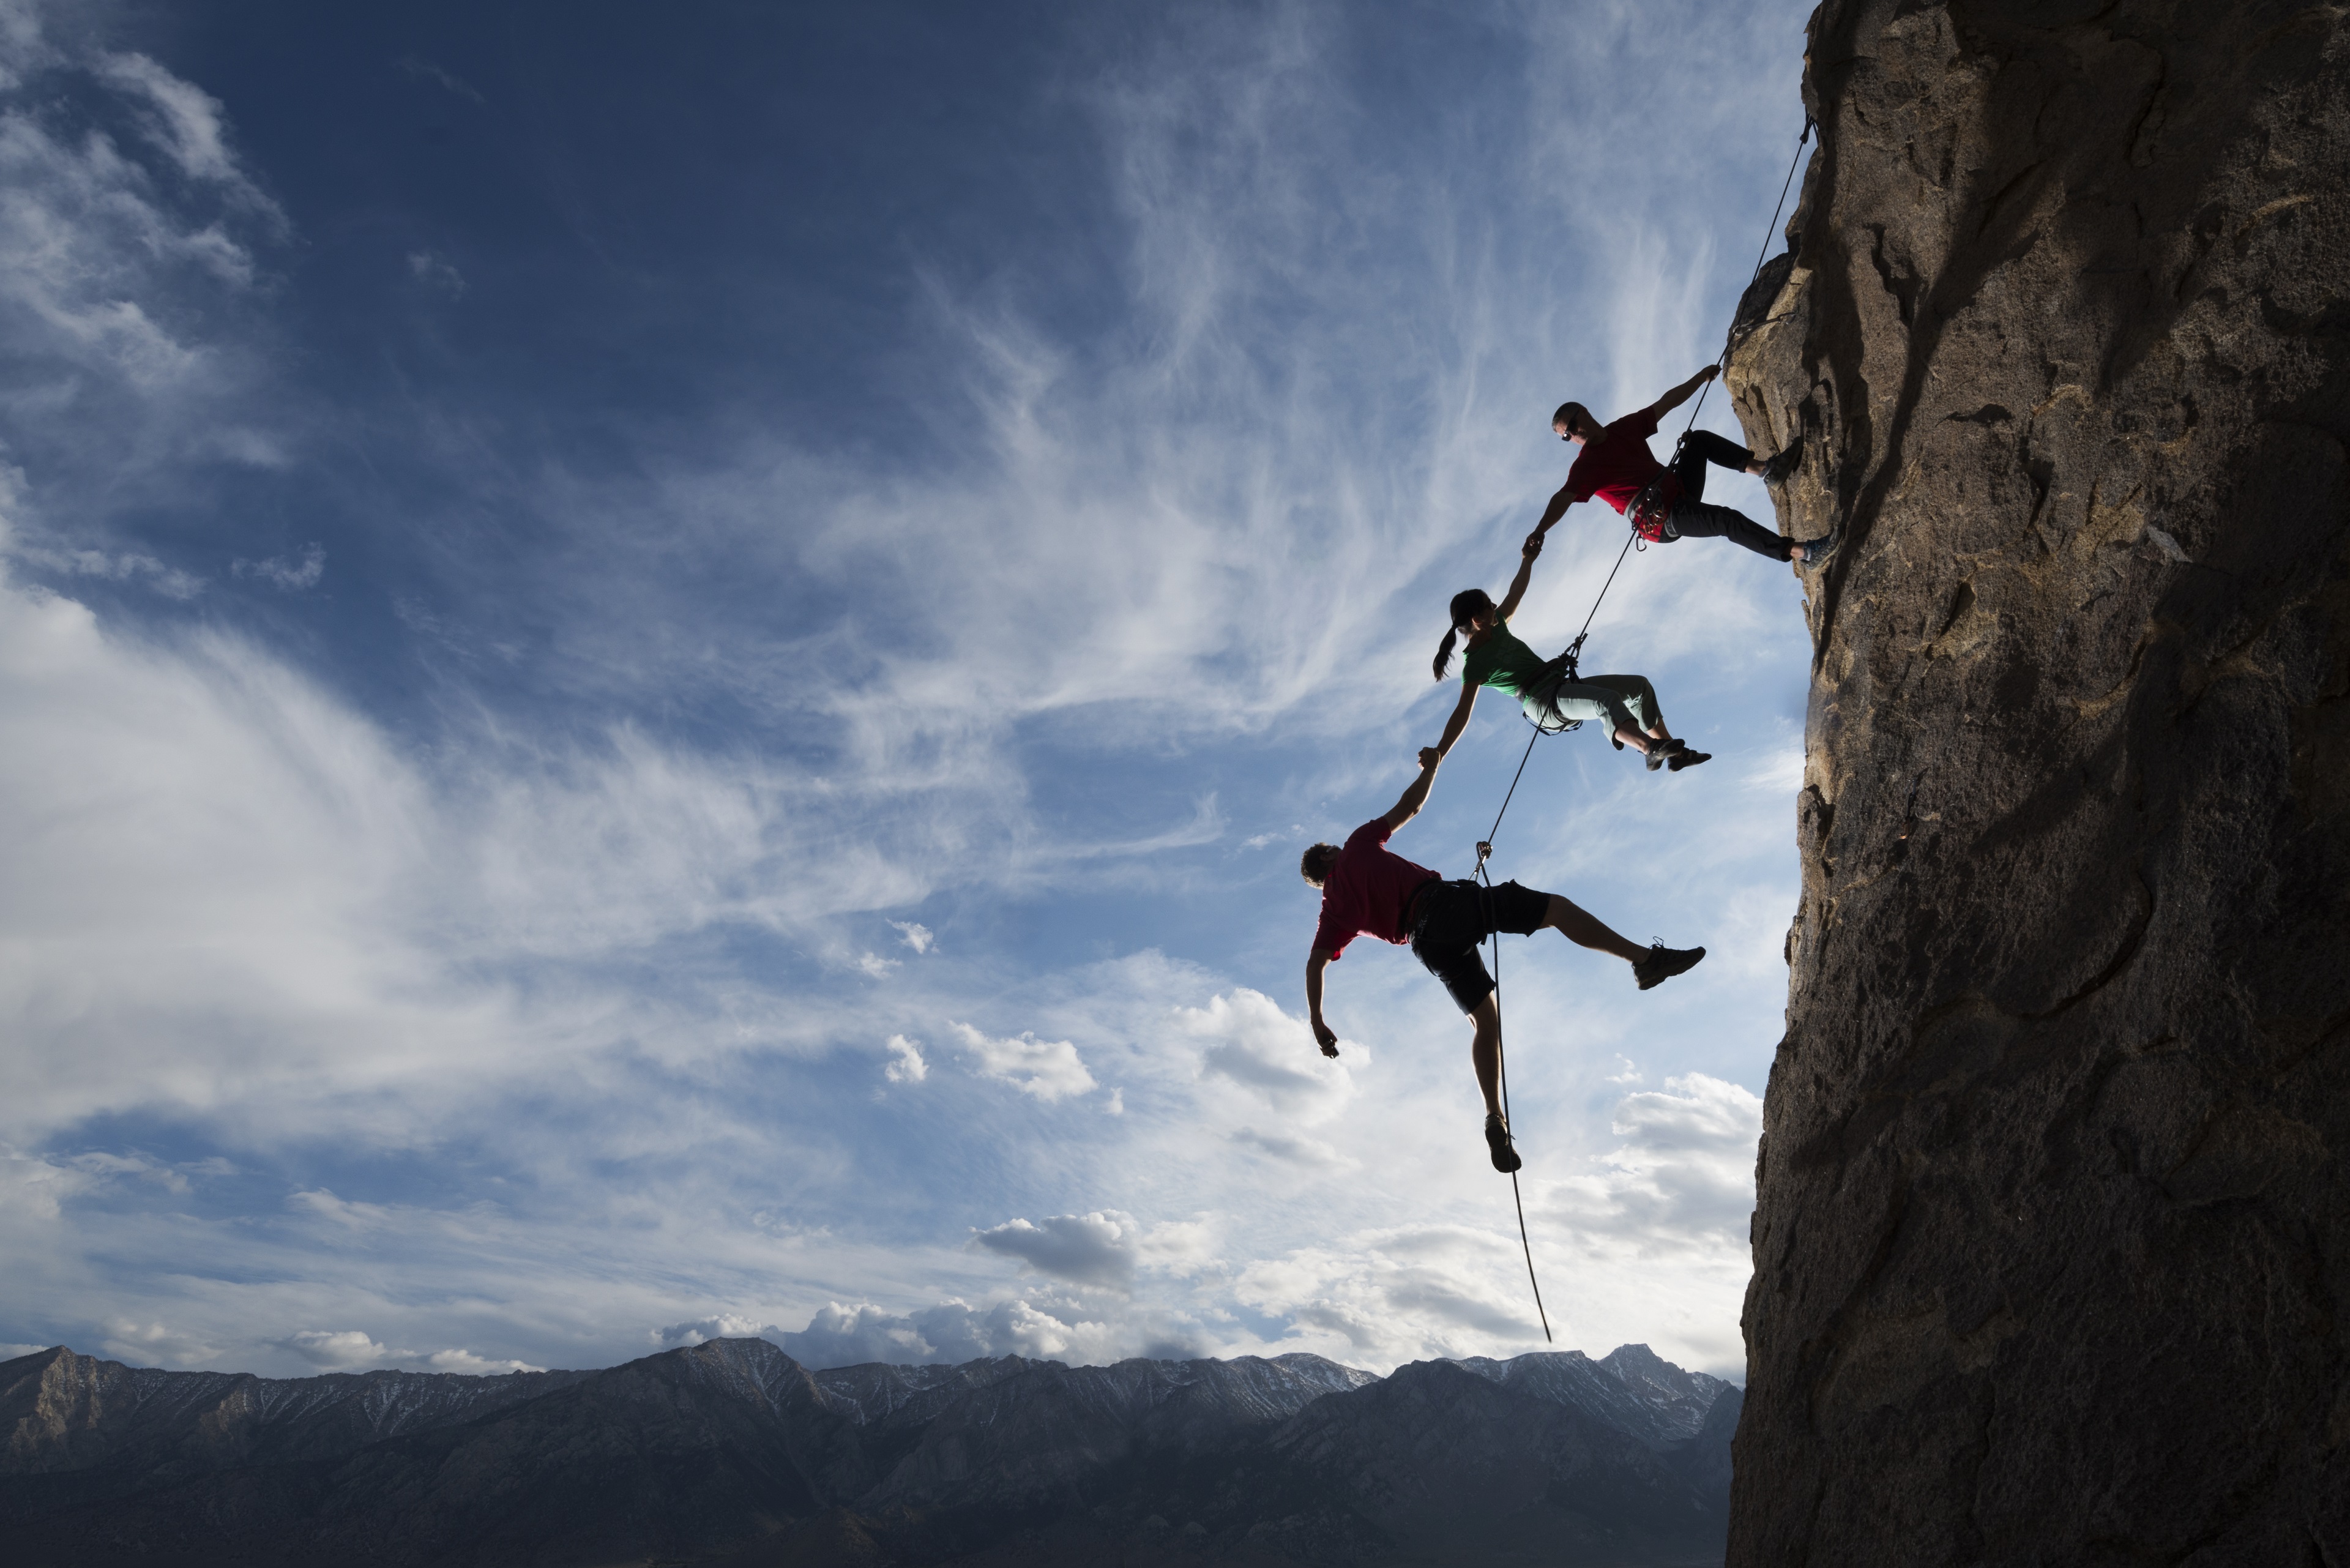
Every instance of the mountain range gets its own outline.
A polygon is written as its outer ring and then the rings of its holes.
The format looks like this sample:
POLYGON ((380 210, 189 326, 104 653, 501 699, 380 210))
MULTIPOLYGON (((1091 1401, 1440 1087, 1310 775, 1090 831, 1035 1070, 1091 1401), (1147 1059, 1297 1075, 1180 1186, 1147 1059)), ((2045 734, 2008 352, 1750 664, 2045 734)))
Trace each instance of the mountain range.
POLYGON ((808 1369, 764 1339, 719 1339, 606 1369, 479 1376, 384 1371, 291 1379, 134 1368, 56 1348, 0 1364, 0 1538, 21 1568, 180 1568, 341 1563, 561 1568, 1077 1564, 1720 1563, 1740 1391, 1628 1345, 1596 1361, 1576 1352, 1410 1364, 1382 1378, 1309 1355, 1079 1366, 1009 1356, 959 1365, 808 1369))

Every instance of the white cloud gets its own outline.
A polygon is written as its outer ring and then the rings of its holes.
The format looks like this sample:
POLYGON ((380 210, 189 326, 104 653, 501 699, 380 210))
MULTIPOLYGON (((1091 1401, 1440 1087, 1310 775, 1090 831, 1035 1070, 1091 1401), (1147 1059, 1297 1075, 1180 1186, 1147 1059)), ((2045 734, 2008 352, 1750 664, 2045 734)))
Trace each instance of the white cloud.
POLYGON ((917 1041, 901 1034, 893 1034, 885 1042, 890 1059, 885 1069, 885 1076, 891 1083, 920 1083, 927 1077, 929 1069, 917 1041))
POLYGON ((461 1348, 425 1352, 389 1348, 359 1330, 328 1331, 300 1331, 279 1342, 286 1349, 325 1372, 352 1372, 385 1368, 478 1376, 544 1369, 520 1361, 489 1359, 461 1348))
POLYGON ((406 259, 411 278, 421 285, 453 298, 461 298, 467 290, 467 284, 461 272, 443 257, 427 249, 408 253, 406 259))
POLYGON ((1743 774, 1743 782, 1751 787, 1766 792, 1792 794, 1802 787, 1805 766, 1805 757, 1801 744, 1794 744, 1764 754, 1743 774))
MULTIPOLYGON (((1522 1259, 1483 1159, 1458 1015, 1400 953, 1344 965, 1345 1059, 1321 1059, 1287 1002, 1310 909, 1285 867, 1198 854, 1236 817, 1331 836, 1394 796, 1411 745, 1432 733, 1429 618, 1460 575, 1505 574, 1520 521, 1558 477, 1540 417, 1569 389, 1652 395, 1660 364, 1705 356, 1704 265, 1676 148, 1736 161, 1744 143, 1700 136, 1599 169, 1544 161, 1606 131, 1607 95, 1539 91, 1659 57, 1607 16, 1532 17, 1523 138, 1481 119, 1366 171, 1328 49, 1342 16, 1302 7, 1256 29, 1177 26, 1090 96, 1128 229, 1107 241, 1129 309, 1118 331, 1067 340, 1019 292, 929 274, 923 354, 968 406, 929 405, 935 461, 906 472, 767 432, 733 446, 632 447, 591 477, 526 444, 432 471, 538 540, 509 576, 454 524, 403 515, 449 580, 401 586, 435 720, 378 720, 295 660, 222 627, 188 634, 23 582, 25 572, 197 592, 162 550, 60 536, 19 509, 18 578, 0 587, 0 818, 17 825, 0 899, 1 1132, 28 1147, 151 1113, 291 1179, 217 1229, 173 1209, 191 1169, 56 1155, 0 1160, 0 1253, 33 1261, 13 1296, 158 1357, 281 1355, 296 1331, 545 1359, 619 1355, 656 1322, 800 1323, 811 1355, 1114 1356, 1156 1344, 1319 1349, 1354 1360, 1528 1347, 1522 1259), (470 1184, 446 1210, 351 1185, 294 1145, 427 1156, 470 1184), (1131 1241, 1128 1293, 1054 1295, 1050 1226, 1098 1215, 1131 1241), (917 922, 889 922, 923 964, 857 952, 834 918, 956 905, 951 955, 917 922), (916 1031, 977 1015, 1034 1024, 1010 1040, 954 1025, 979 1078, 929 1070, 916 1031), (1498 231, 1451 136, 1536 151, 1497 169, 1513 219, 1498 231), (1182 1276, 1151 1261, 1166 1202, 1216 1227, 1182 1276), (1629 238, 1578 252, 1578 214, 1596 201, 1629 238), (1006 935, 1071 890, 1083 923, 1006 935), (1008 1255, 1039 1268, 1016 1300, 989 1295, 1008 1255), (430 1278, 432 1306, 384 1299, 385 1276, 430 1278), (510 675, 559 691, 544 712, 500 694, 510 675), (1107 1080, 1104 1117, 1047 1116, 1107 1080), (741 713, 715 740, 676 714, 741 713), (918 1218, 943 1189, 981 1209, 918 1218), (748 585, 757 613, 729 609, 718 583, 748 585), (1024 1236, 989 1219, 1055 1210, 1024 1236)), ((1575 1261, 1562 1289, 1577 1324, 1733 1359, 1744 1113, 1668 1042, 1703 1039, 1718 1071, 1761 1074, 1793 874, 1779 791, 1786 747, 1668 781, 1642 779, 1587 735, 1539 751, 1510 823, 1512 864, 1643 931, 1703 922, 1709 966, 1652 996, 1555 943, 1511 971, 1513 1059, 1539 1258, 1575 1261), (1657 1102, 1620 1100, 1622 1046, 1669 1084, 1657 1102)), ((237 166, 219 104, 115 70, 163 152, 0 105, 0 313, 68 425, 177 483, 179 453, 272 466, 317 460, 297 422, 222 403, 259 316, 217 315, 222 300, 260 301, 268 216, 227 196, 237 166), (170 438, 72 403, 119 380, 170 438)), ((1637 558, 1594 631, 1609 659, 1656 670, 1679 730, 1724 723, 1723 650, 1801 685, 1801 626, 1724 553, 1689 545, 1637 558)), ((1529 637, 1571 632, 1619 539, 1611 513, 1559 535, 1523 619, 1529 637)), ((1507 780, 1486 714, 1450 766, 1419 841, 1469 843, 1507 780)), ((1788 83, 1748 67, 1749 23, 1708 34, 1740 110, 1788 83)))
POLYGON ((1132 1216, 1122 1213, 1096 1211, 1088 1214, 1055 1216, 1035 1223, 1019 1218, 974 1235, 973 1245, 1019 1260, 1030 1269, 1076 1283, 1124 1291, 1132 1287, 1139 1228, 1132 1216))
POLYGON ((964 1023, 950 1023, 983 1075, 1010 1084, 1046 1103, 1090 1092, 1098 1085, 1070 1041, 1040 1041, 1029 1031, 1012 1038, 993 1038, 964 1023))
POLYGON ((1261 1130, 1252 1137, 1257 1146, 1295 1158, 1314 1146, 1297 1139, 1294 1129, 1318 1125, 1341 1113, 1353 1096, 1356 1064, 1368 1061, 1363 1047, 1336 1062, 1322 1056, 1304 1020, 1287 1013, 1270 998, 1252 989, 1240 988, 1213 997, 1203 1008, 1175 1008, 1173 1015, 1179 1036, 1196 1046, 1201 1077, 1240 1091, 1226 1099, 1224 1115, 1243 1117, 1271 1111, 1281 1119, 1278 1127, 1261 1130))
POLYGON ((486 101, 482 94, 469 83, 427 58, 411 53, 393 62, 397 67, 410 76, 434 83, 452 94, 480 105, 486 101))
POLYGON ((257 561, 239 559, 233 563, 234 576, 257 577, 286 591, 304 591, 316 587, 322 577, 325 565, 325 551, 319 544, 312 543, 305 547, 297 559, 286 556, 275 556, 257 561))

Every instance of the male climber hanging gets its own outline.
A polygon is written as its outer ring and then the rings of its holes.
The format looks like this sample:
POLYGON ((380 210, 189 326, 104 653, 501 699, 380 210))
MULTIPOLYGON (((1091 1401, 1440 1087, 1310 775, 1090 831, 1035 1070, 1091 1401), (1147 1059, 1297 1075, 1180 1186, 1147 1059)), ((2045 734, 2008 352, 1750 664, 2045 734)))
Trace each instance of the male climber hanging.
POLYGON ((1461 694, 1435 749, 1440 757, 1447 754, 1465 730, 1481 689, 1493 686, 1518 699, 1523 711, 1540 730, 1554 731, 1571 722, 1604 721, 1617 747, 1627 746, 1643 755, 1649 772, 1665 766, 1676 773, 1711 760, 1711 753, 1693 750, 1668 732, 1652 683, 1643 675, 1617 673, 1578 676, 1568 653, 1544 662, 1510 631, 1508 622, 1524 595, 1544 537, 1538 530, 1524 540, 1521 566, 1499 607, 1480 588, 1456 593, 1450 604, 1451 625, 1434 659, 1435 679, 1444 680, 1459 638, 1466 637, 1461 694))
POLYGON ((1323 890, 1321 912, 1306 969, 1305 983, 1312 1030, 1326 1056, 1338 1055, 1337 1035, 1326 1022, 1322 1011, 1324 971, 1359 933, 1400 945, 1406 943, 1473 1022, 1472 1063, 1486 1107, 1485 1135, 1495 1169, 1509 1173, 1521 1166, 1498 1096, 1500 1020, 1493 982, 1477 949, 1495 930, 1529 935, 1544 927, 1559 929, 1571 942, 1624 959, 1643 991, 1693 967, 1706 950, 1641 949, 1562 897, 1525 888, 1513 880, 1488 888, 1470 880, 1451 881, 1384 848, 1388 837, 1421 810, 1442 757, 1434 748, 1424 748, 1419 774, 1389 811, 1355 829, 1343 846, 1320 842, 1304 852, 1300 869, 1306 882, 1323 890))
POLYGON ((1670 467, 1658 462, 1647 443, 1663 416, 1719 374, 1719 366, 1709 366, 1644 409, 1602 426, 1580 402, 1565 402, 1555 412, 1553 428, 1562 438, 1582 448, 1565 484, 1549 501, 1535 531, 1545 533, 1570 505, 1596 494, 1623 514, 1643 539, 1662 544, 1681 537, 1723 536, 1771 559, 1794 562, 1801 570, 1813 570, 1831 555, 1839 542, 1838 530, 1810 541, 1795 541, 1767 529, 1733 509, 1707 504, 1701 499, 1709 463, 1762 477, 1770 485, 1781 484, 1800 462, 1802 448, 1794 445, 1766 461, 1714 432, 1691 429, 1670 467))

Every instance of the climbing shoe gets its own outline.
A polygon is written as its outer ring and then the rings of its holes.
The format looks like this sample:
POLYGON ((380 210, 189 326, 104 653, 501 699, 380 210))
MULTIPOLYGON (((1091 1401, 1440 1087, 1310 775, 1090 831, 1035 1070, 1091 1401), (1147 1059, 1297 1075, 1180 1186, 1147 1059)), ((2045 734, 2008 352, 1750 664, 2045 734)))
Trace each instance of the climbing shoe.
POLYGON ((1832 556, 1841 543, 1841 530, 1840 526, 1814 540, 1799 541, 1804 550, 1804 559, 1796 564, 1798 571, 1810 572, 1832 556))
POLYGON ((1644 765, 1648 772, 1659 771, 1665 766, 1669 753, 1669 750, 1662 742, 1653 744, 1644 754, 1644 765))
POLYGON ((1489 1115, 1485 1124, 1484 1131, 1494 1169, 1503 1173, 1513 1173, 1522 1168, 1522 1160, 1514 1149, 1511 1134, 1506 1123, 1501 1116, 1489 1115))
POLYGON ((1798 441, 1762 462, 1761 476, 1766 484, 1775 486, 1781 484, 1801 466, 1804 446, 1798 441))
MULTIPOLYGON (((1635 975, 1640 990, 1650 989, 1665 981, 1695 966, 1705 955, 1706 950, 1701 947, 1686 950, 1669 950, 1658 941, 1652 945, 1649 954, 1634 964, 1635 975)), ((1488 1131, 1489 1140, 1493 1137, 1492 1125, 1489 1121, 1488 1131)))
POLYGON ((1711 760, 1711 754, 1689 749, 1684 745, 1667 757, 1667 765, 1670 771, 1677 773, 1686 768, 1698 765, 1711 760))

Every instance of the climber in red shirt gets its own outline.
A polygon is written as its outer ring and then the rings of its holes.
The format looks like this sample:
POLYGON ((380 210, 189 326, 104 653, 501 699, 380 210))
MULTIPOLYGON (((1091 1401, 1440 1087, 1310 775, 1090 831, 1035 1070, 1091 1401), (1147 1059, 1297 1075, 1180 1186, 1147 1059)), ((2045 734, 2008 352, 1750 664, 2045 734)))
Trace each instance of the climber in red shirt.
POLYGON ((1300 867, 1305 881, 1323 891, 1320 919, 1306 968, 1305 984, 1312 1031, 1326 1056, 1338 1056, 1338 1038, 1322 1013, 1324 971, 1359 933, 1410 948, 1473 1023, 1472 1063, 1487 1110, 1485 1134, 1494 1168, 1509 1173, 1521 1166, 1498 1096, 1500 1023, 1495 983, 1482 962, 1478 944, 1496 931, 1530 935, 1544 927, 1559 929, 1569 940, 1632 963, 1638 988, 1646 990, 1696 965, 1706 950, 1642 949, 1562 897, 1525 888, 1513 880, 1488 888, 1472 880, 1451 881, 1386 849, 1387 838, 1421 810, 1442 758, 1432 746, 1420 751, 1421 773, 1388 813, 1356 828, 1343 846, 1320 842, 1305 851, 1300 867))
POLYGON ((1801 570, 1811 571, 1832 554, 1839 541, 1838 530, 1810 541, 1795 541, 1763 527, 1734 509, 1706 504, 1701 497, 1709 463, 1762 477, 1768 485, 1781 484, 1800 462, 1802 447, 1794 445, 1766 461, 1714 432, 1690 430, 1672 466, 1659 462, 1647 444, 1662 417, 1718 375, 1719 366, 1709 366, 1644 409, 1602 426, 1580 402, 1565 402, 1555 413, 1553 429, 1562 438, 1582 448, 1565 484, 1548 502, 1535 532, 1545 533, 1571 504, 1596 495, 1625 514, 1643 538, 1664 544, 1683 536, 1721 536, 1777 561, 1794 561, 1801 570))

